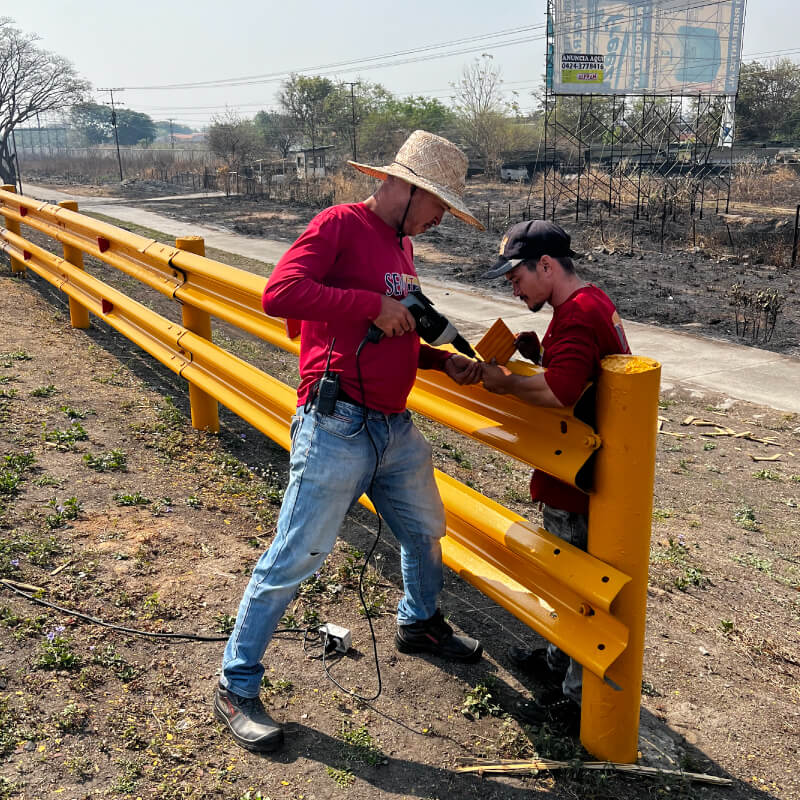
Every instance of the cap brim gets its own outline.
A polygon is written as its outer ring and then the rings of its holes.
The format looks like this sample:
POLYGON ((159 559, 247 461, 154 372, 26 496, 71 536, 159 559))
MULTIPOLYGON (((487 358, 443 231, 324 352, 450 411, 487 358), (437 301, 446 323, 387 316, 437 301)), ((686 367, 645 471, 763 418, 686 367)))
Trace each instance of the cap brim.
POLYGON ((483 279, 491 279, 503 276, 521 263, 525 259, 509 259, 501 258, 493 265, 494 266, 480 277, 483 279))

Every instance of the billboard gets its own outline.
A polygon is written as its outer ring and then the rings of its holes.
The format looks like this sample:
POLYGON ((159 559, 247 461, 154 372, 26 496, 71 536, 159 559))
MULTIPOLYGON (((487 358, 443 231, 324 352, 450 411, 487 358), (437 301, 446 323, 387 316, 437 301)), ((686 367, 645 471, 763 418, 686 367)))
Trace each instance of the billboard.
POLYGON ((706 94, 735 95, 737 91, 745 4, 745 0, 573 0, 553 0, 552 54, 548 53, 552 89, 557 94, 706 94))

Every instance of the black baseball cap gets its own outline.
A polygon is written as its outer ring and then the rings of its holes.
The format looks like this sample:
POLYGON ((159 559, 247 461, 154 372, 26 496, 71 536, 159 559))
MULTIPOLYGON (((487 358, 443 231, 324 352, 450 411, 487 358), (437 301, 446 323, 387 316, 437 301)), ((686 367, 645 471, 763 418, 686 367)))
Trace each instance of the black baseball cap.
POLYGON ((558 224, 544 220, 529 220, 515 224, 509 229, 501 241, 500 257, 490 270, 480 277, 488 279, 502 276, 523 261, 529 259, 536 259, 544 255, 555 257, 571 257, 576 255, 570 248, 571 238, 558 224))

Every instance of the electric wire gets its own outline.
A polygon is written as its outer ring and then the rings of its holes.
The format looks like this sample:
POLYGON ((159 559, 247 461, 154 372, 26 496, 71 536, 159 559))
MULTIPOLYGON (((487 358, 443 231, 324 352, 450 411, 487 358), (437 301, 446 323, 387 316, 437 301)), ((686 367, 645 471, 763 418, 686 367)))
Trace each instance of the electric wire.
MULTIPOLYGON (((376 506, 375 511, 378 519, 377 532, 371 547, 365 558, 359 574, 358 587, 358 593, 370 631, 377 679, 377 686, 376 693, 371 697, 365 697, 341 685, 332 675, 326 661, 328 638, 327 633, 323 648, 322 656, 323 668, 327 678, 343 692, 365 703, 369 703, 378 699, 382 692, 382 682, 376 638, 371 616, 363 592, 363 579, 370 560, 380 540, 382 529, 382 517, 376 506)), ((381 457, 369 427, 365 393, 360 363, 361 354, 365 345, 369 341, 366 335, 356 350, 355 362, 361 397, 363 425, 375 455, 375 462, 367 494, 370 498, 373 493, 375 480, 379 466, 381 457)))
MULTIPOLYGON (((229 635, 215 636, 191 633, 155 632, 132 628, 115 623, 111 623, 94 616, 50 602, 20 589, 4 579, 0 579, 0 585, 14 593, 32 602, 99 626, 133 635, 152 638, 206 642, 228 641, 229 635)), ((307 633, 309 629, 297 628, 276 629, 275 633, 307 633)))

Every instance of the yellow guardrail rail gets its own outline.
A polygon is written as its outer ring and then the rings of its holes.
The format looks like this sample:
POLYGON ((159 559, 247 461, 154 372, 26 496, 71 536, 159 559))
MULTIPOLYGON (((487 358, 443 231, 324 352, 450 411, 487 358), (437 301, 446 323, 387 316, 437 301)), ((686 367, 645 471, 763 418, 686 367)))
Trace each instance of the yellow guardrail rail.
MULTIPOLYGON (((598 384, 598 433, 569 409, 538 409, 506 395, 493 395, 478 386, 459 387, 435 371, 421 371, 408 402, 411 409, 583 489, 590 489, 593 466, 598 490, 590 496, 589 553, 579 550, 438 470, 435 475, 447 512, 447 535, 443 541, 444 560, 452 569, 586 667, 581 736, 593 755, 618 761, 635 760, 639 710, 659 366, 650 360, 621 357, 624 361, 610 363, 598 384), (605 428, 615 433, 610 447, 605 428)), ((290 419, 296 407, 296 391, 211 342, 212 315, 296 355, 300 345, 287 337, 283 321, 267 317, 260 308, 265 279, 204 257, 203 240, 190 236, 171 247, 79 214, 75 202, 52 205, 14 194, 13 187, 0 188, 0 214, 5 220, 0 242, 16 273, 29 268, 69 296, 72 325, 86 328, 90 311, 189 382, 193 426, 218 431, 218 401, 288 450, 290 419), (98 259, 182 304, 182 325, 168 320, 83 270, 83 254, 98 259), (62 258, 21 236, 22 223, 63 244, 62 258)))

